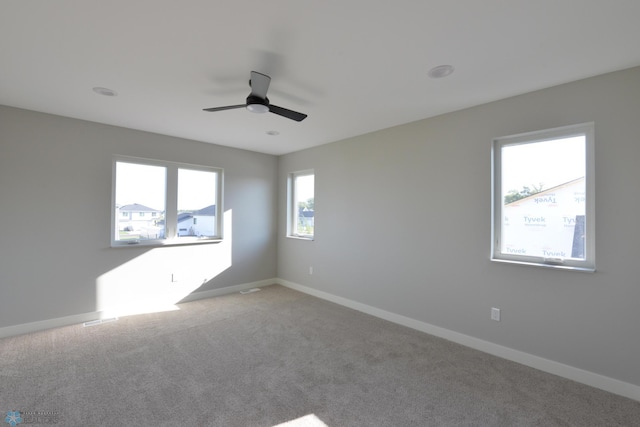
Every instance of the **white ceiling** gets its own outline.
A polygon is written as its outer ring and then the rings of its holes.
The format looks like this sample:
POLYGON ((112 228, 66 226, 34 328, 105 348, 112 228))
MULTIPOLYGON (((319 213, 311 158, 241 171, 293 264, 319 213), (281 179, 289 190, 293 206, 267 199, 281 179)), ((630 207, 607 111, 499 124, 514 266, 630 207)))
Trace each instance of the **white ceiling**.
POLYGON ((640 0, 398 0, 392 1, 352 0, 217 0, 30 0, 3 0, 0 6, 0 104, 272 154, 287 153, 582 78, 640 65, 640 0), (272 114, 254 114, 242 109, 208 113, 203 108, 243 103, 250 90, 247 82, 252 69, 272 76, 269 98, 273 104, 309 114, 307 119, 300 123, 272 114), (442 64, 452 64, 456 71, 445 79, 428 79, 427 70, 442 64), (97 86, 116 90, 118 97, 99 96, 91 90, 97 86), (273 130, 280 132, 277 137, 265 134, 273 130))

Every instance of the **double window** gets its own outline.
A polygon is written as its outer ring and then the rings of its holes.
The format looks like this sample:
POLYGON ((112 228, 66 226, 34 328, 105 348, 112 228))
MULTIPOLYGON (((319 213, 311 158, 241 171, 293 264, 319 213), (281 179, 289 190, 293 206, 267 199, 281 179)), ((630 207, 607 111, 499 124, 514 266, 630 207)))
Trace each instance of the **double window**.
POLYGON ((568 269, 595 271, 594 196, 594 133, 593 122, 543 131, 498 138, 493 141, 493 189, 492 260, 529 264, 568 269))
POLYGON ((314 235, 315 216, 314 193, 314 170, 308 170, 289 174, 288 181, 288 207, 287 236, 308 239, 313 239, 314 235))
POLYGON ((218 240, 222 238, 222 185, 223 171, 219 168, 145 159, 117 156, 113 161, 111 241, 112 246, 119 246, 136 244, 151 245, 218 240))

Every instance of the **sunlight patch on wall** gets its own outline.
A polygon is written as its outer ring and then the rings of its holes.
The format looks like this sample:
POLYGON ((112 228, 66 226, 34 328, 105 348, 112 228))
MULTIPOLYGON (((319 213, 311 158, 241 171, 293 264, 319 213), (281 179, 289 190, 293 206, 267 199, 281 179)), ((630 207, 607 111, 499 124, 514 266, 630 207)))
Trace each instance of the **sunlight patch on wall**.
POLYGON ((315 414, 310 414, 294 420, 292 420, 272 427, 329 427, 325 423, 320 420, 315 414))
MULTIPOLYGON (((224 215, 224 240, 219 243, 156 247, 136 257, 98 277, 96 281, 96 311, 100 312, 100 318, 107 318, 179 309, 176 304, 188 295, 232 266, 232 213, 230 209, 224 215)), ((117 248, 112 250, 129 250, 117 248)))

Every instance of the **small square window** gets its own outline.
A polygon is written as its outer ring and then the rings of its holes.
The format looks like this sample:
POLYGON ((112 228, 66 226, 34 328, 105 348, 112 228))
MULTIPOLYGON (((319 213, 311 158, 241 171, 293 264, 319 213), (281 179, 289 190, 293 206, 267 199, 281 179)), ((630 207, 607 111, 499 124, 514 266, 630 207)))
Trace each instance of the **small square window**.
POLYGON ((493 193, 492 260, 591 271, 595 269, 594 199, 593 162, 593 123, 578 125, 519 135, 498 138, 493 141, 493 193))

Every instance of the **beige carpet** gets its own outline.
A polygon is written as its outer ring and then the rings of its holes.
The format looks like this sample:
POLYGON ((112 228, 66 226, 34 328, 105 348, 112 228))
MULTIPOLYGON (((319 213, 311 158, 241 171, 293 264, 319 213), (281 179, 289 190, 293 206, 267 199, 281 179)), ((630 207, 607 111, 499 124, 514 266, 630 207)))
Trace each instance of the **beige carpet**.
POLYGON ((0 423, 8 411, 21 411, 29 418, 69 426, 280 426, 435 426, 640 426, 640 403, 513 363, 278 286, 270 286, 259 292, 244 295, 236 294, 183 304, 178 311, 133 316, 92 327, 73 326, 0 340, 0 423))

